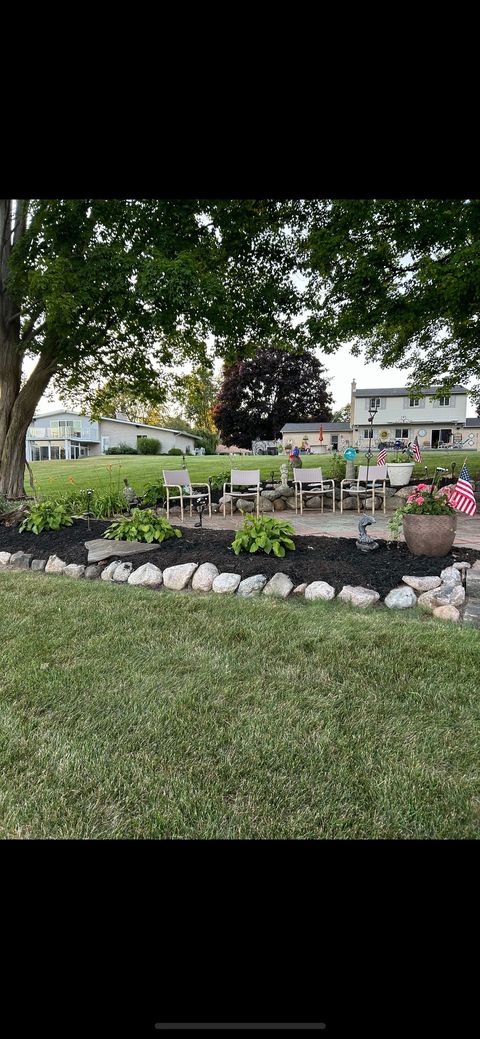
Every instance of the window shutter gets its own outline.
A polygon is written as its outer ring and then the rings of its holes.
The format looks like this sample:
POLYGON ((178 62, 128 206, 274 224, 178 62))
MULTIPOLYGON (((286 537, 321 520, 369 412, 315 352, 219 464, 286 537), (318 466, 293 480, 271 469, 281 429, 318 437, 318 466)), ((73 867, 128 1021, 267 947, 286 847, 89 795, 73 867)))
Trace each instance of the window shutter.
POLYGON ((380 398, 380 407, 381 409, 385 409, 386 407, 386 398, 380 398))
POLYGON ((369 406, 370 400, 369 398, 365 398, 365 410, 369 411, 369 406))

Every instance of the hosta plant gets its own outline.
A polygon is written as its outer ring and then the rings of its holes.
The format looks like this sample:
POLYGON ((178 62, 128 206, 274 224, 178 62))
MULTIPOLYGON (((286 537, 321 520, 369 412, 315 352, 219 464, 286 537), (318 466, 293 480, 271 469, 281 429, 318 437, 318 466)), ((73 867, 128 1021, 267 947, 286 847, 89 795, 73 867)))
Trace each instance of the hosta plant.
POLYGON ((61 527, 71 526, 74 523, 71 515, 71 507, 65 502, 45 500, 40 502, 32 503, 29 508, 27 515, 20 527, 20 532, 29 531, 38 534, 46 530, 58 531, 61 527))
POLYGON ((174 527, 165 519, 156 515, 152 509, 133 509, 130 517, 114 522, 108 527, 103 536, 108 539, 127 541, 136 541, 150 543, 155 541, 160 543, 169 538, 182 536, 181 531, 174 527))
POLYGON ((295 531, 289 522, 266 517, 257 518, 248 516, 237 533, 231 547, 237 556, 242 551, 253 553, 260 551, 270 555, 270 551, 277 557, 284 557, 286 549, 295 550, 295 544, 291 536, 295 531))

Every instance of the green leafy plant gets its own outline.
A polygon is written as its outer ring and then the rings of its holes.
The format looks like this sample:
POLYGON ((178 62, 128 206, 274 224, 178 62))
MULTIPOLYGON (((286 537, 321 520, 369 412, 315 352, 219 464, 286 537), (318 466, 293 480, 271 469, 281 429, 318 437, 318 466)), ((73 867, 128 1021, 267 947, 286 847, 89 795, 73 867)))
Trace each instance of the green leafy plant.
POLYGON ((217 473, 210 477, 210 485, 212 490, 223 490, 224 483, 229 483, 231 478, 231 470, 229 469, 217 473))
POLYGON ((331 472, 331 477, 336 480, 340 480, 345 478, 346 472, 346 461, 342 459, 338 453, 334 452, 332 461, 331 472))
POLYGON ((268 517, 257 518, 248 516, 237 533, 231 546, 237 556, 242 551, 253 553, 261 551, 267 554, 273 553, 276 557, 284 557, 286 549, 295 550, 295 544, 290 535, 296 533, 289 522, 276 520, 268 517))
POLYGON ((165 500, 165 483, 161 479, 147 485, 142 497, 143 504, 154 507, 165 500))
POLYGON ((27 515, 20 527, 20 532, 28 531, 39 534, 45 530, 51 530, 56 531, 65 526, 71 526, 73 523, 71 512, 71 508, 67 502, 45 500, 41 502, 34 503, 29 507, 27 515))
POLYGON ((160 452, 161 443, 158 439, 150 437, 140 437, 137 442, 138 453, 145 455, 154 455, 160 452))
POLYGON ((184 452, 179 448, 175 447, 170 448, 167 453, 169 455, 182 456, 184 452))
POLYGON ((125 442, 120 442, 117 446, 106 449, 105 454, 110 455, 122 455, 126 454, 130 455, 134 455, 138 454, 138 450, 134 447, 125 442))
POLYGON ((123 520, 114 522, 104 533, 103 538, 126 541, 137 541, 149 543, 155 541, 160 543, 169 538, 182 536, 181 531, 174 527, 165 519, 156 515, 152 509, 133 509, 131 515, 123 520))

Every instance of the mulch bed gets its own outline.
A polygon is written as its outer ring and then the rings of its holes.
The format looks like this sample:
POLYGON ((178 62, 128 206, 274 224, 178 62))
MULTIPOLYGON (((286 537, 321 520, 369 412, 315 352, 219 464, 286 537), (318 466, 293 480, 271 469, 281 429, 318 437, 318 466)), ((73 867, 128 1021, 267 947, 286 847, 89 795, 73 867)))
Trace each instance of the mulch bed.
MULTIPOLYGON (((147 561, 153 563, 163 570, 168 566, 193 561, 199 563, 213 561, 221 572, 237 572, 244 578, 261 572, 268 577, 279 571, 287 573, 295 584, 323 579, 335 587, 336 593, 346 584, 362 586, 375 589, 383 596, 400 584, 403 575, 435 575, 458 559, 472 563, 480 558, 480 552, 466 548, 456 548, 446 557, 416 557, 411 555, 404 543, 388 548, 385 541, 379 541, 379 548, 372 553, 363 554, 355 547, 355 538, 343 538, 295 536, 296 550, 279 559, 263 554, 240 554, 237 558, 230 547, 235 532, 228 530, 196 530, 182 527, 183 537, 169 539, 156 550, 131 557, 135 569, 147 561)), ((33 553, 35 558, 46 558, 54 553, 68 563, 87 563, 87 553, 83 542, 100 537, 110 523, 92 520, 89 532, 85 520, 76 520, 73 525, 58 532, 45 532, 38 536, 27 532, 20 534, 17 528, 6 528, 0 525, 0 551, 14 552, 20 550, 33 553)))

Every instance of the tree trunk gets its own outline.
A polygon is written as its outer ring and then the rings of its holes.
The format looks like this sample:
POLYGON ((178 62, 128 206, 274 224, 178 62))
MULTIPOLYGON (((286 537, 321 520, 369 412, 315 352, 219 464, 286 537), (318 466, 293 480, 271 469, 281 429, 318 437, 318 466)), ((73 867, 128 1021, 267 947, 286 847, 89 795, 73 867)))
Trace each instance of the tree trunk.
MULTIPOLYGON (((51 353, 44 352, 40 355, 38 363, 26 383, 17 395, 11 408, 7 424, 0 455, 0 493, 7 498, 22 498, 25 494, 24 481, 26 450, 25 437, 37 405, 57 367, 56 361, 51 353)), ((2 404, 3 400, 4 385, 2 382, 2 404)))

